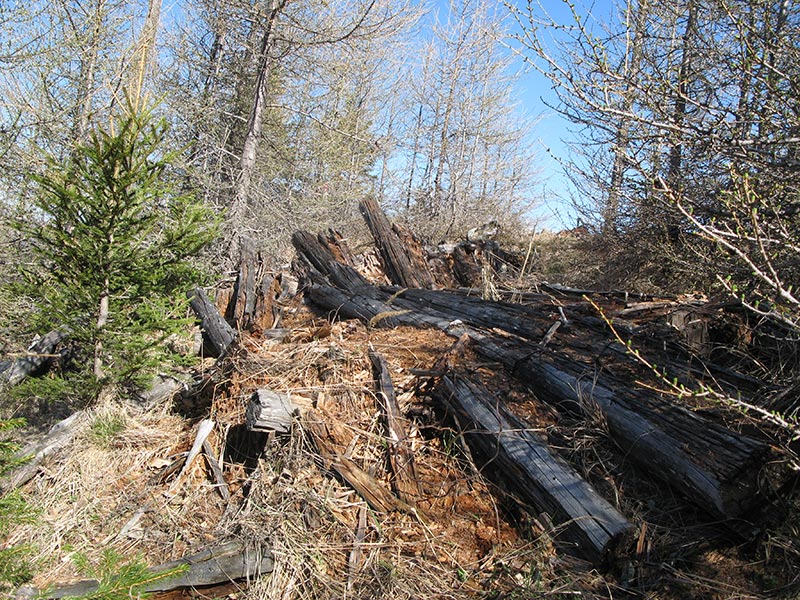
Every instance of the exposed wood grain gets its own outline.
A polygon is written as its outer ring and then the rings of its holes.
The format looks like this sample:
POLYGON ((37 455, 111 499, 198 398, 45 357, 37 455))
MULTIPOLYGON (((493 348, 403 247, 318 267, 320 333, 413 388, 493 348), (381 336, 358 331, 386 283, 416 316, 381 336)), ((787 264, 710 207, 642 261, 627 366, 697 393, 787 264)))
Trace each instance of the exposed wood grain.
MULTIPOLYGON (((611 556, 621 541, 632 532, 633 526, 619 511, 601 496, 561 458, 550 450, 545 440, 532 431, 503 407, 502 400, 489 391, 477 375, 468 372, 451 358, 452 352, 436 365, 440 369, 447 369, 447 373, 439 378, 435 393, 442 403, 455 413, 463 435, 483 472, 500 484, 504 490, 509 487, 527 502, 533 503, 537 510, 547 512, 558 533, 558 539, 571 543, 571 549, 596 564, 613 561, 611 556)), ((458 343, 465 344, 466 335, 458 343)))
POLYGON ((525 323, 519 308, 510 305, 504 319, 503 303, 487 303, 474 298, 448 308, 452 293, 426 290, 407 290, 388 303, 391 296, 386 290, 363 288, 349 292, 314 285, 309 291, 310 299, 344 316, 361 318, 378 326, 410 325, 420 327, 436 327, 453 336, 469 331, 479 353, 506 366, 516 376, 532 385, 539 396, 560 408, 589 415, 601 415, 608 425, 611 437, 627 454, 631 461, 641 464, 646 472, 669 483, 692 501, 716 516, 726 519, 735 518, 759 502, 758 472, 769 459, 769 447, 701 417, 645 389, 633 389, 590 363, 585 363, 526 339, 532 333, 542 336, 545 331, 525 323), (516 334, 512 336, 493 333, 495 328, 516 334), (376 322, 375 316, 387 313, 386 318, 376 322))
POLYGON ((393 483, 396 492, 401 499, 411 505, 415 504, 421 494, 420 488, 414 461, 414 456, 396 397, 386 360, 370 346, 368 353, 376 379, 377 397, 386 423, 388 438, 388 446, 390 462, 394 476, 393 483))
POLYGON ((394 228, 376 201, 372 197, 362 200, 358 205, 374 239, 382 260, 384 271, 392 282, 404 287, 430 288, 434 286, 434 280, 424 260, 419 243, 408 233, 404 231, 402 237, 398 234, 399 229, 394 228))

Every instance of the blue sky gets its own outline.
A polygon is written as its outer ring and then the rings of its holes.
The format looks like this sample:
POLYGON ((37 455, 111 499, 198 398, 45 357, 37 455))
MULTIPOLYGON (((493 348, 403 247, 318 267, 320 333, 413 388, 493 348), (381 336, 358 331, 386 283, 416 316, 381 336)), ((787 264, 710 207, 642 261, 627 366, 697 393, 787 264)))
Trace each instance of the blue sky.
MULTIPOLYGON (((568 156, 568 144, 576 138, 570 131, 570 124, 546 104, 557 105, 557 99, 550 80, 534 69, 528 67, 520 79, 518 94, 525 112, 537 120, 532 134, 537 152, 542 181, 543 203, 536 212, 535 217, 541 220, 543 225, 551 229, 574 227, 575 217, 567 199, 571 191, 571 186, 558 159, 566 160, 568 156)), ((596 20, 609 21, 614 3, 610 0, 574 0, 575 9, 582 15, 592 14, 596 20)), ((564 24, 572 22, 572 16, 565 0, 541 0, 540 11, 544 11, 558 23, 564 24)), ((526 0, 512 0, 523 9, 526 5, 526 0)))

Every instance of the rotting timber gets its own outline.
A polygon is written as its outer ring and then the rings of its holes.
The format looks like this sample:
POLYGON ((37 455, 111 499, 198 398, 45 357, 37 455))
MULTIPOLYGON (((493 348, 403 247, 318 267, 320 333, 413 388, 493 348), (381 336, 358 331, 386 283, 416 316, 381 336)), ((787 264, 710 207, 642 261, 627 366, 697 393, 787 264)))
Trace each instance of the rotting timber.
MULTIPOLYGON (((483 300, 459 291, 372 285, 349 264, 341 263, 325 238, 298 231, 292 241, 309 270, 305 297, 337 318, 357 318, 377 327, 406 325, 437 328, 454 337, 466 336, 477 354, 501 364, 510 373, 527 384, 539 398, 563 410, 589 417, 601 417, 609 436, 642 471, 665 482, 714 517, 726 520, 739 519, 762 500, 759 488, 758 474, 773 457, 770 445, 741 434, 684 407, 658 391, 658 386, 636 385, 637 376, 621 377, 619 371, 647 371, 623 350, 588 302, 571 298, 567 303, 556 300, 557 289, 541 294, 526 305, 483 300), (608 354, 624 366, 603 364, 608 354), (555 334, 558 343, 549 343, 555 334)), ((690 381, 702 357, 697 357, 679 376, 690 381)), ((588 548, 585 540, 580 552, 595 559, 608 549, 588 548)), ((552 516, 558 524, 569 523, 568 510, 552 516)), ((533 503, 546 511, 541 499, 533 503)), ((661 364, 671 363, 667 356, 661 364)))
POLYGON ((465 368, 461 356, 471 341, 466 334, 434 365, 434 372, 441 372, 433 387, 433 395, 453 414, 458 427, 483 471, 499 485, 508 486, 519 496, 532 502, 540 510, 546 511, 550 518, 562 527, 561 539, 575 545, 579 552, 596 564, 604 562, 633 531, 633 525, 560 457, 551 451, 542 435, 532 431, 504 407, 500 399, 484 384, 479 375, 465 368))

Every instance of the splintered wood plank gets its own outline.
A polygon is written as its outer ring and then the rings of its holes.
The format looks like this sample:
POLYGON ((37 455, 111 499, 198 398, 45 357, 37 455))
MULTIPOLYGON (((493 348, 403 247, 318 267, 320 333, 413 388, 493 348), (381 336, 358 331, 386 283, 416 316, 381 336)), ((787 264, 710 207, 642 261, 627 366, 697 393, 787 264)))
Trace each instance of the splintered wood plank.
POLYGON ((414 462, 414 457, 394 390, 388 366, 385 359, 370 346, 368 353, 376 377, 377 395, 382 413, 386 421, 390 464, 394 475, 393 484, 398 496, 404 501, 412 505, 420 498, 421 492, 414 462))
POLYGON ((386 276, 394 283, 406 287, 430 288, 434 286, 433 278, 422 255, 420 244, 408 234, 404 234, 402 238, 398 233, 398 229, 394 228, 374 198, 366 198, 359 203, 360 210, 374 239, 382 260, 386 276))
POLYGON ((237 325, 239 329, 257 333, 261 333, 274 325, 273 305, 276 297, 281 293, 280 283, 266 272, 265 261, 254 240, 243 237, 241 245, 241 254, 237 276, 225 316, 237 325))
POLYGON ((359 494, 374 510, 382 512, 391 512, 397 510, 407 512, 414 512, 414 508, 399 499, 384 485, 358 466, 353 460, 341 453, 335 440, 343 435, 342 428, 335 422, 331 416, 316 410, 309 410, 304 414, 303 423, 305 428, 311 435, 316 445, 320 455, 338 475, 359 494))

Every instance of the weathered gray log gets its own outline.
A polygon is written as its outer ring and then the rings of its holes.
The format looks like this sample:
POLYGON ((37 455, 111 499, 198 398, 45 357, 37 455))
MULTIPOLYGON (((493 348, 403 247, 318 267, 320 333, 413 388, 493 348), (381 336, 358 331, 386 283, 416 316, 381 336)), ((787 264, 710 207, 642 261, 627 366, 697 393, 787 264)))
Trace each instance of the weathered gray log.
POLYGON ((689 499, 713 514, 724 519, 735 518, 760 501, 758 479, 761 468, 769 459, 769 446, 710 421, 649 391, 637 390, 605 373, 554 352, 514 340, 504 340, 473 331, 470 336, 476 343, 476 350, 484 356, 503 363, 511 372, 531 385, 539 398, 559 406, 589 415, 599 413, 606 422, 612 440, 625 451, 630 459, 679 490, 689 499))
POLYGON ((192 382, 188 380, 184 381, 174 376, 170 375, 158 374, 153 379, 148 389, 136 390, 133 394, 134 398, 145 405, 154 405, 170 399, 174 397, 179 393, 187 388, 192 382))
POLYGON ((394 390, 388 366, 384 358, 380 355, 370 346, 368 353, 376 379, 377 396, 386 424, 388 436, 388 444, 390 464, 394 475, 393 484, 397 495, 404 501, 412 505, 421 497, 421 492, 414 462, 414 457, 394 390))
MULTIPOLYGON (((716 516, 727 519, 737 517, 760 501, 757 478, 761 467, 769 460, 769 446, 739 434, 661 398, 648 390, 634 390, 592 365, 583 363, 537 344, 516 338, 488 333, 465 322, 463 310, 448 318, 446 306, 434 307, 414 302, 411 293, 392 299, 388 293, 375 288, 346 292, 319 285, 310 287, 309 298, 339 315, 361 318, 376 325, 393 325, 434 326, 454 336, 468 331, 476 344, 476 351, 507 366, 514 374, 531 384, 539 396, 560 407, 590 415, 599 412, 608 425, 611 438, 626 451, 628 457, 650 473, 669 483, 692 501, 716 516)), ((496 327, 505 328, 502 319, 497 318, 496 327)))
POLYGON ((273 326, 274 321, 273 306, 275 299, 281 292, 280 283, 266 272, 265 261, 254 240, 247 238, 242 238, 241 244, 241 255, 237 277, 225 316, 237 325, 240 329, 259 333, 273 326))
POLYGON ((187 294, 191 307, 200 320, 205 340, 209 343, 212 356, 221 357, 237 338, 237 333, 225 320, 214 305, 208 298, 204 290, 200 288, 196 288, 187 294))
POLYGON ((292 236, 292 242, 300 257, 313 271, 329 279, 335 285, 347 289, 356 289, 370 285, 352 266, 338 262, 333 250, 328 246, 324 237, 322 240, 306 231, 297 231, 292 236))
POLYGON ((26 459, 25 462, 12 471, 4 478, 0 480, 0 494, 4 493, 22 486, 33 478, 46 459, 71 443, 83 424, 88 418, 86 411, 79 411, 54 425, 44 438, 27 446, 16 453, 15 459, 26 459))
POLYGON ((627 302, 632 299, 637 299, 642 301, 665 300, 673 300, 677 297, 668 294, 656 296, 644 293, 615 290, 595 290, 574 288, 555 283, 542 282, 538 285, 543 289, 548 290, 554 293, 569 296, 591 296, 595 295, 618 298, 627 302))
POLYGON ((55 350, 59 343, 67 337, 66 333, 60 330, 52 330, 42 337, 33 342, 28 348, 26 354, 15 359, 3 375, 8 384, 13 386, 23 381, 26 377, 38 375, 47 370, 52 363, 55 350))
POLYGON ((359 204, 359 208, 374 239, 382 260, 385 273, 393 283, 406 287, 432 288, 435 282, 423 258, 421 244, 411 239, 411 235, 404 231, 401 239, 400 230, 392 225, 376 201, 372 197, 363 199, 359 204))
POLYGON ((248 429, 252 431, 275 431, 281 433, 289 433, 295 415, 298 413, 297 407, 293 404, 289 395, 265 389, 259 389, 251 396, 246 409, 246 421, 248 429))
POLYGON ((561 458, 549 450, 546 441, 529 429, 502 407, 502 401, 490 392, 476 376, 450 366, 446 375, 440 377, 434 392, 441 402, 457 415, 457 421, 473 456, 484 473, 505 489, 507 485, 526 502, 530 502, 537 510, 546 512, 556 526, 557 539, 571 544, 571 553, 577 553, 597 565, 613 561, 612 555, 618 546, 634 528, 621 513, 600 495, 561 458))
MULTIPOLYGON (((157 579, 134 589, 139 593, 167 591, 187 587, 200 587, 214 585, 244 579, 250 579, 272 572, 274 564, 272 553, 267 549, 258 547, 250 547, 243 542, 235 541, 151 568, 150 572, 155 576, 174 570, 185 565, 188 569, 176 576, 157 579)), ((54 599, 86 595, 98 590, 97 580, 86 580, 72 584, 41 590, 26 586, 19 589, 14 597, 19 600, 36 598, 43 599, 54 599)))

